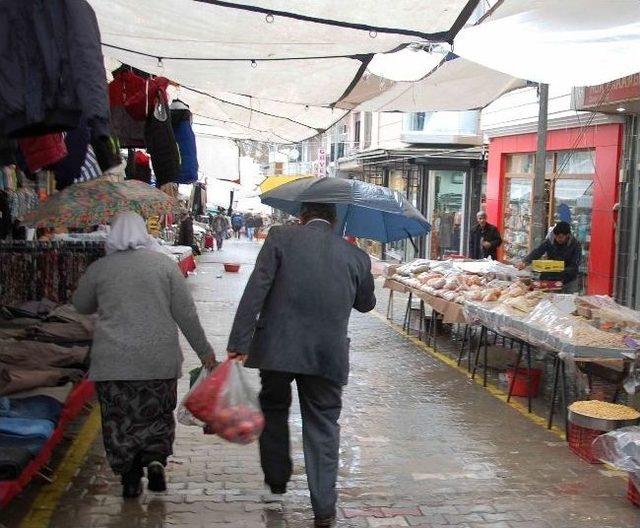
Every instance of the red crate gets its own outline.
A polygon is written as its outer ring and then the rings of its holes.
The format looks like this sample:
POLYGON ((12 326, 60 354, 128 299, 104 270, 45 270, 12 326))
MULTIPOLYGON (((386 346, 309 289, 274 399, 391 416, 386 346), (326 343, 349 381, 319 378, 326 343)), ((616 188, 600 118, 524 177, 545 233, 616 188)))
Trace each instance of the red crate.
POLYGON ((637 507, 640 507, 640 492, 636 486, 631 475, 629 475, 627 493, 627 497, 629 501, 637 507))
POLYGON ((605 432, 579 426, 569 422, 568 425, 568 443, 569 447, 574 453, 587 462, 593 464, 598 464, 603 463, 593 455, 592 445, 594 440, 605 432))

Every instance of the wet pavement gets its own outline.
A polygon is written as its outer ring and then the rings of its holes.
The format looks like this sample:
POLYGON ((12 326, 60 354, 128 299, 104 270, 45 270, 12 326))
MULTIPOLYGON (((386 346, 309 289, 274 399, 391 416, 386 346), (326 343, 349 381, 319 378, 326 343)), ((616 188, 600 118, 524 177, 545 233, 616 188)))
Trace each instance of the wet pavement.
MULTIPOLYGON (((386 310, 386 294, 380 299, 378 316, 354 314, 351 327, 352 347, 352 378, 344 394, 338 527, 508 528, 626 528, 640 525, 640 511, 625 500, 626 482, 616 473, 585 463, 572 454, 558 436, 537 425, 413 343, 388 324, 380 314, 386 310)), ((279 502, 267 504, 263 501, 262 477, 256 445, 240 447, 203 434, 198 428, 178 426, 175 453, 168 466, 169 492, 162 494, 145 493, 139 500, 124 501, 119 497, 120 485, 107 466, 99 436, 92 444, 87 459, 81 460, 68 488, 52 495, 48 485, 35 483, 29 492, 0 517, 6 526, 99 527, 301 527, 313 526, 301 446, 301 421, 297 405, 291 416, 295 470, 289 493, 279 502)), ((218 354, 222 356, 233 315, 259 246, 243 241, 228 243, 223 252, 208 253, 201 257, 197 274, 188 279, 208 335, 218 354), (223 273, 223 261, 242 262, 240 274, 223 273)), ((198 361, 185 343, 185 372, 196 365, 198 361)), ((188 379, 180 380, 179 393, 187 391, 188 379)))

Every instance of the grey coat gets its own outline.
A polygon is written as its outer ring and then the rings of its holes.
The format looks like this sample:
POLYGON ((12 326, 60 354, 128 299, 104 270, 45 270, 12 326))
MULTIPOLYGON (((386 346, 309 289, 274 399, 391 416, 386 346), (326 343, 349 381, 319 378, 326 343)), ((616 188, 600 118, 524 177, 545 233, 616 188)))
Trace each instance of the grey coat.
POLYGON ((228 344, 228 350, 248 354, 246 366, 261 369, 320 376, 341 384, 347 384, 349 369, 349 353, 348 324, 352 307, 361 312, 368 312, 375 307, 374 285, 369 255, 338 237, 326 222, 313 221, 305 226, 272 227, 261 251, 238 308, 228 344))
POLYGON ((175 262, 166 255, 144 249, 115 252, 91 264, 82 278, 73 299, 73 304, 79 312, 85 314, 98 313, 91 353, 89 378, 96 381, 172 379, 181 375, 182 357, 179 344, 178 326, 201 359, 213 353, 199 320, 195 305, 186 283, 175 262))

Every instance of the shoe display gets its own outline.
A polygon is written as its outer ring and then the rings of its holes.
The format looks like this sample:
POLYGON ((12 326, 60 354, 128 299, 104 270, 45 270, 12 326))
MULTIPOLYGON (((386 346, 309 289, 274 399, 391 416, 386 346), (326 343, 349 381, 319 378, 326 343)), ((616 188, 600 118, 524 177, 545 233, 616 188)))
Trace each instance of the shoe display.
POLYGON ((150 463, 147 469, 148 487, 149 490, 155 492, 163 492, 167 490, 165 473, 163 465, 159 462, 154 461, 150 463))

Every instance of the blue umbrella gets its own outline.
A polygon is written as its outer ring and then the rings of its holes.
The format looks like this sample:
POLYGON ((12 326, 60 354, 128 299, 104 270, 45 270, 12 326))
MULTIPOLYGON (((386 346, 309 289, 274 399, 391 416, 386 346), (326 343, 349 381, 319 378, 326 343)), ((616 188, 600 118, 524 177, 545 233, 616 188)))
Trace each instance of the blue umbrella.
POLYGON ((293 215, 299 215, 302 204, 306 202, 331 203, 336 204, 338 217, 337 230, 340 235, 347 235, 374 240, 385 243, 428 234, 430 230, 430 225, 424 216, 401 194, 388 188, 355 180, 335 178, 307 178, 284 184, 261 195, 261 200, 265 204, 293 215))

